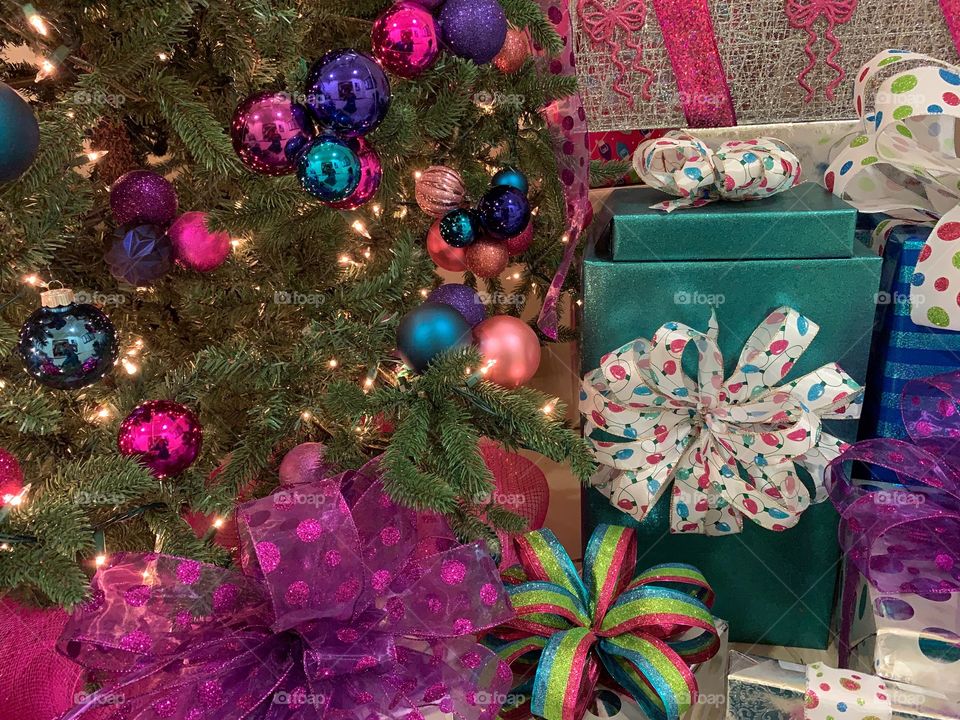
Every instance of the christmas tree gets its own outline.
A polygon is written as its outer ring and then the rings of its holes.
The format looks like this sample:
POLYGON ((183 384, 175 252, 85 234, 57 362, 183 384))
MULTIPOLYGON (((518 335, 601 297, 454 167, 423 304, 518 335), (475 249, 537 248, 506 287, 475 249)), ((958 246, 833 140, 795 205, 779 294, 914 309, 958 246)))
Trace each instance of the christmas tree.
MULTIPOLYGON (((494 537, 487 524, 516 529, 520 519, 491 502, 491 478, 476 447, 483 436, 569 462, 584 479, 592 464, 555 399, 514 383, 491 382, 488 360, 472 345, 429 354, 430 366, 417 373, 396 356, 398 325, 441 282, 423 244, 438 209, 417 195, 417 181, 433 166, 432 179, 462 179, 467 202, 484 196, 497 169, 518 169, 534 213, 534 240, 511 261, 509 295, 496 272, 464 273, 464 283, 495 298, 487 314, 520 316, 528 302, 542 297, 563 254, 564 202, 552 132, 539 111, 548 103, 576 91, 574 79, 550 73, 525 43, 547 54, 560 50, 560 40, 535 0, 460 1, 441 26, 450 47, 417 57, 395 39, 384 112, 370 132, 339 135, 298 155, 278 146, 251 154, 241 131, 237 151, 230 138, 239 105, 261 92, 313 107, 300 95, 326 68, 315 61, 345 47, 384 58, 389 49, 370 40, 374 23, 391 5, 385 0, 207 0, 107 0, 95 3, 48 0, 8 16, 0 26, 0 78, 27 99, 39 120, 39 150, 28 170, 0 186, 0 282, 5 299, 0 314, 0 447, 4 506, 0 511, 0 591, 13 588, 28 599, 70 606, 84 598, 90 573, 109 552, 154 550, 226 565, 231 560, 218 535, 239 500, 263 496, 277 485, 279 462, 290 449, 304 442, 324 443, 329 467, 354 467, 382 452, 389 493, 403 504, 445 512, 463 538, 494 537), (93 364, 68 343, 36 359, 41 289, 53 311, 95 305, 80 316, 93 364), (374 148, 383 172, 374 196, 351 203, 360 181, 337 188, 341 172, 354 176, 365 148, 374 148), (152 416, 181 430, 150 464, 134 441, 152 416), (496 43, 501 11, 510 24, 510 42, 491 64, 488 45, 496 43), (256 171, 259 160, 283 164, 283 157, 302 159, 275 176, 256 171), (462 27, 480 12, 491 13, 481 34, 462 27), (306 152, 317 167, 303 167, 306 152)), ((8 171, 31 148, 7 144, 0 162, 8 171)))

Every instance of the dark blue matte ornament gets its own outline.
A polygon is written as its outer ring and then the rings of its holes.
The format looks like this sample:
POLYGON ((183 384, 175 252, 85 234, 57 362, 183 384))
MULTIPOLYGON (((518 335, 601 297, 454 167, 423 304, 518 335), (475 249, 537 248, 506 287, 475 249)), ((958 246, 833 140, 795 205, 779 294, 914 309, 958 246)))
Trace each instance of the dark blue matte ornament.
POLYGON ((529 187, 528 181, 525 175, 520 171, 513 168, 503 168, 494 175, 491 182, 491 186, 507 186, 515 188, 525 195, 527 194, 529 187))
POLYGON ((118 355, 118 346, 115 327, 106 315, 93 305, 74 303, 72 291, 62 289, 44 293, 42 298, 45 305, 32 313, 21 328, 17 347, 18 353, 29 375, 47 387, 68 390, 79 389, 100 380, 112 367, 118 355))
POLYGON ((348 48, 330 51, 314 63, 308 74, 306 82, 306 103, 317 120, 322 126, 342 136, 352 137, 366 134, 382 122, 389 108, 391 97, 389 81, 385 72, 376 60, 367 54, 348 48))
POLYGON ((115 233, 115 239, 104 257, 111 273, 118 280, 136 286, 149 286, 160 279, 169 272, 173 264, 173 245, 165 229, 161 226, 149 224, 131 224, 119 228, 115 233))
POLYGON ((449 305, 432 302, 427 302, 410 311, 401 319, 397 333, 397 349, 402 359, 414 372, 423 373, 430 363, 438 354, 456 348, 469 346, 471 342, 471 326, 458 311, 449 305))
POLYGON ((470 209, 460 208, 451 211, 442 218, 439 224, 439 232, 442 239, 449 245, 456 248, 463 248, 473 243, 477 238, 479 227, 476 213, 470 209))
POLYGON ((31 106, 14 90, 0 81, 0 183, 15 180, 25 173, 35 158, 39 147, 39 127, 37 119, 31 106))
POLYGON ((320 200, 331 203, 345 200, 356 190, 361 180, 361 163, 357 153, 345 142, 335 137, 325 136, 315 140, 299 158, 297 166, 297 175, 303 189, 320 200))
POLYGON ((481 223, 488 234, 498 239, 506 239, 519 234, 526 228, 531 216, 531 211, 529 203, 524 193, 511 186, 500 185, 492 188, 481 198, 478 209, 481 223))

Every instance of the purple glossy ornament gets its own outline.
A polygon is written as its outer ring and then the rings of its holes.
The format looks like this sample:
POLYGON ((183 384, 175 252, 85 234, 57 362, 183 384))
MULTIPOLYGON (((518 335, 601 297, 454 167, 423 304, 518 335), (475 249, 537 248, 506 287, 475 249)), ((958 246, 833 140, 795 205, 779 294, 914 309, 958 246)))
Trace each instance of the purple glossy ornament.
POLYGON ((206 227, 207 213, 195 211, 183 214, 170 226, 169 233, 177 264, 199 272, 209 272, 220 266, 229 255, 231 246, 229 233, 222 231, 212 232, 206 227))
POLYGON ((173 245, 167 232, 161 226, 150 224, 135 224, 119 228, 115 233, 115 239, 104 257, 111 273, 116 279, 139 287, 148 286, 159 280, 169 272, 173 264, 173 245))
POLYGON ((308 482, 319 482, 335 472, 335 468, 325 462, 326 447, 323 443, 315 442, 306 442, 296 446, 285 454, 279 468, 279 477, 281 485, 288 486, 308 482))
POLYGON ((194 462, 200 451, 202 440, 202 428, 196 415, 186 406, 169 400, 152 400, 138 405, 120 424, 117 443, 120 454, 127 456, 134 456, 158 478, 163 478, 181 473, 194 462))
POLYGON ((453 53, 461 57, 473 60, 477 64, 489 63, 496 57, 503 47, 509 27, 505 13, 497 0, 447 0, 440 12, 439 21, 442 31, 443 40, 453 53))
POLYGON ((433 65, 439 53, 439 42, 437 25, 430 12, 416 3, 401 0, 383 12, 374 23, 371 35, 373 54, 388 71, 398 76, 410 79, 417 77, 433 65))
POLYGON ((386 75, 378 62, 367 54, 347 48, 329 52, 314 63, 309 72, 306 83, 306 103, 316 120, 340 136, 353 137, 366 134, 375 128, 385 117, 391 101, 390 85, 386 75))
POLYGON ((378 191, 382 177, 382 166, 378 155, 370 143, 363 138, 359 137, 347 140, 347 144, 356 154, 360 162, 360 180, 357 187, 350 196, 340 202, 329 202, 328 206, 335 209, 348 210, 355 209, 370 201, 378 191))
POLYGON ((115 222, 119 225, 126 225, 131 223, 165 225, 171 222, 177 214, 178 199, 173 185, 159 174, 145 170, 135 170, 124 174, 115 181, 110 190, 110 205, 115 222))
POLYGON ((478 213, 483 227, 489 235, 497 239, 504 239, 518 235, 524 231, 530 221, 531 215, 531 210, 529 202, 525 194, 514 187, 506 185, 497 185, 488 190, 482 197, 478 205, 478 213))
POLYGON ((245 99, 235 111, 230 130, 235 152, 246 167, 257 173, 273 176, 291 174, 295 171, 297 157, 315 136, 313 125, 306 107, 292 101, 291 96, 284 92, 261 92, 245 99))
POLYGON ((434 302, 448 305, 457 310, 472 327, 486 319, 486 308, 479 294, 473 289, 466 285, 457 283, 450 283, 439 286, 427 296, 427 302, 434 302))

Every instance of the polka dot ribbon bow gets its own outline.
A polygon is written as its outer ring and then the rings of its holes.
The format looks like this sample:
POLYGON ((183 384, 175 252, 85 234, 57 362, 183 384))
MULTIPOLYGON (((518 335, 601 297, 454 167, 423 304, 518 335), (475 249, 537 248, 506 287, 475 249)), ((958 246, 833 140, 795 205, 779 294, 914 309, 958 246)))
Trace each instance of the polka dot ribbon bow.
POLYGON ((826 187, 864 212, 884 212, 896 219, 879 228, 873 243, 880 252, 888 232, 903 224, 934 226, 916 266, 910 302, 911 321, 919 325, 960 330, 960 142, 956 125, 960 115, 960 68, 922 54, 896 50, 881 51, 860 69, 854 88, 856 110, 863 124, 862 129, 834 159, 825 176, 826 187))
POLYGON ((109 717, 130 720, 362 720, 384 717, 424 718, 423 708, 434 707, 459 719, 493 720, 511 683, 511 670, 494 652, 476 643, 473 634, 508 620, 514 615, 493 561, 479 543, 462 545, 442 519, 396 506, 385 493, 376 460, 360 470, 288 487, 238 508, 244 573, 167 555, 118 555, 94 576, 92 598, 69 622, 60 641, 60 650, 105 681, 101 688, 64 716, 65 720, 100 714, 109 705, 109 717))
POLYGON ((764 528, 780 531, 794 526, 810 503, 827 499, 822 487, 824 467, 847 445, 822 430, 821 420, 859 417, 863 389, 834 362, 796 379, 783 382, 817 334, 819 326, 789 307, 773 311, 751 334, 731 375, 724 380, 724 362, 717 345, 718 325, 713 313, 706 334, 676 322, 663 325, 650 341, 640 338, 601 358, 601 367, 585 375, 580 391, 580 411, 584 419, 584 435, 601 467, 591 482, 605 493, 616 507, 642 521, 672 484, 670 532, 721 535, 741 532, 744 515, 764 528), (685 349, 692 343, 696 348, 700 363, 696 379, 687 376, 682 364, 685 349), (798 468, 803 468, 812 480, 812 490, 803 482, 798 468))
POLYGON ((529 670, 533 676, 510 693, 518 702, 509 717, 540 717, 546 720, 580 720, 592 700, 601 668, 626 692, 632 696, 652 720, 679 720, 696 701, 697 683, 690 665, 710 659, 720 646, 711 610, 714 592, 700 572, 690 565, 659 565, 636 574, 636 539, 634 531, 624 527, 601 525, 595 529, 586 547, 582 578, 552 531, 542 530, 526 534, 516 541, 524 581, 507 588, 518 617, 494 631, 490 644, 497 646, 499 655, 517 670, 529 670))
POLYGON ((650 207, 668 212, 678 209, 702 206, 719 200, 742 201, 760 199, 790 189, 799 183, 802 171, 800 161, 784 142, 766 137, 750 140, 725 142, 716 152, 695 136, 681 131, 673 131, 662 137, 648 140, 638 147, 633 158, 633 164, 642 182, 678 198, 659 203, 650 207))

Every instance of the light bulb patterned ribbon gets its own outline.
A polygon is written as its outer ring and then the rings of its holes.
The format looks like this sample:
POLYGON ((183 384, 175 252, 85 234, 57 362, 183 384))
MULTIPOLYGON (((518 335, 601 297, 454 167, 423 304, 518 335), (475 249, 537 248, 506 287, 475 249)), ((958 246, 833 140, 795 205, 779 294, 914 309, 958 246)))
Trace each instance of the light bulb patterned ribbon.
POLYGON ((886 50, 876 55, 860 69, 854 88, 855 108, 863 124, 861 131, 831 163, 824 180, 830 190, 865 213, 886 212, 896 220, 885 224, 875 239, 875 247, 881 250, 886 233, 903 223, 934 227, 921 253, 912 279, 910 317, 917 325, 960 330, 960 228, 960 163, 957 124, 960 114, 960 68, 928 56, 899 50, 886 50), (885 78, 877 85, 876 80, 883 74, 885 78))
POLYGON ((770 313, 747 340, 734 371, 724 381, 724 363, 717 344, 718 324, 712 313, 707 334, 675 322, 664 324, 650 340, 640 338, 601 358, 601 366, 583 377, 579 408, 584 420, 584 435, 601 467, 591 480, 618 508, 642 521, 672 484, 670 532, 720 535, 741 532, 744 516, 765 528, 780 531, 792 527, 809 504, 827 499, 822 487, 824 467, 847 446, 821 429, 821 420, 859 417, 863 388, 833 362, 791 381, 782 382, 819 332, 819 326, 790 307, 782 307, 770 313), (688 377, 682 366, 684 351, 691 342, 700 356, 697 379, 688 377), (809 472, 815 487, 811 494, 798 475, 798 466, 809 472))
POLYGON ((802 171, 800 160, 784 142, 766 137, 742 141, 736 140, 723 143, 716 152, 697 137, 681 131, 674 131, 662 137, 648 140, 638 147, 633 158, 633 164, 642 182, 678 198, 659 203, 650 207, 668 212, 678 209, 698 207, 720 200, 741 201, 761 199, 789 189, 799 183, 802 171))
POLYGON ((708 660, 719 649, 719 639, 711 612, 714 593, 701 573, 690 565, 658 565, 638 574, 635 569, 637 541, 633 529, 602 524, 595 529, 587 545, 581 578, 565 550, 549 529, 528 533, 517 540, 517 549, 525 581, 507 588, 518 617, 493 631, 500 657, 515 667, 536 663, 527 713, 550 720, 579 720, 593 699, 601 665, 622 689, 631 695, 653 720, 678 720, 696 701, 697 683, 690 665, 708 660))

